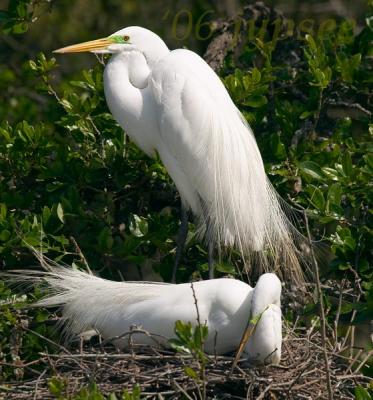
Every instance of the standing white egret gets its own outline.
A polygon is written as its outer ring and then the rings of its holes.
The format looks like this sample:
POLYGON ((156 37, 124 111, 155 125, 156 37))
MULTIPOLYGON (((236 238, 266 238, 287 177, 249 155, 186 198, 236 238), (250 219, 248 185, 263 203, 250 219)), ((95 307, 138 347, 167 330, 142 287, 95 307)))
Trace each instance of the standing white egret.
MULTIPOLYGON (((184 210, 191 210, 195 216, 197 224, 209 243, 209 255, 213 246, 236 247, 244 257, 259 255, 261 259, 260 265, 266 270, 271 266, 291 280, 300 280, 302 276, 291 231, 291 225, 280 207, 278 196, 266 176, 261 156, 254 135, 241 113, 234 104, 220 79, 204 60, 192 51, 181 49, 170 51, 161 38, 149 30, 139 27, 127 27, 106 38, 87 42, 59 49, 58 53, 92 52, 114 54, 104 69, 104 84, 106 99, 113 116, 143 151, 150 156, 159 155, 180 193, 184 210)), ((180 232, 183 243, 186 236, 186 212, 184 212, 180 232)), ((182 246, 178 246, 173 279, 182 246)))
MULTIPOLYGON (((194 282, 192 288, 191 283, 178 284, 123 282, 113 282, 76 270, 56 265, 48 267, 48 272, 26 271, 18 271, 15 279, 45 283, 44 289, 47 294, 45 298, 37 302, 34 306, 47 307, 62 306, 66 332, 70 334, 78 334, 93 328, 106 339, 123 337, 112 341, 119 348, 127 348, 129 344, 129 332, 135 326, 157 336, 150 336, 135 330, 131 337, 133 343, 145 345, 155 345, 154 337, 167 347, 168 339, 175 337, 174 328, 176 320, 190 322, 194 326, 198 326, 195 297, 197 301, 200 322, 208 325, 209 333, 203 349, 208 353, 223 354, 237 349, 249 318, 261 317, 244 348, 244 356, 249 358, 253 363, 279 363, 281 355, 282 329, 280 301, 281 291, 281 283, 275 274, 268 273, 261 276, 254 289, 239 280, 225 278, 194 282)), ((15 273, 9 273, 14 278, 15 273)))

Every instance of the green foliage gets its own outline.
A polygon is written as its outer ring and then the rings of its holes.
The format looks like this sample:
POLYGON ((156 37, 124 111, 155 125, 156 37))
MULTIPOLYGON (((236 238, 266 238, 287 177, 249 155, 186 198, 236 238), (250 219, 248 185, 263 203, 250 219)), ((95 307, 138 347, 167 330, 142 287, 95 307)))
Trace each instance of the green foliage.
POLYGON ((208 335, 208 327, 205 325, 199 325, 193 328, 191 322, 185 323, 181 321, 176 321, 175 326, 175 333, 178 339, 173 339, 169 342, 173 348, 178 351, 183 352, 190 354, 194 354, 199 360, 205 359, 205 355, 203 349, 203 345, 208 335))
MULTIPOLYGON (((140 400, 141 398, 141 390, 139 386, 137 385, 136 384, 133 388, 132 392, 128 391, 124 391, 124 392, 122 396, 122 400, 140 400)), ((115 398, 110 398, 110 396, 108 400, 115 400, 115 398)))
MULTIPOLYGON (((367 42, 373 40, 373 31, 368 20, 366 27, 356 36, 353 31, 353 24, 347 21, 341 21, 334 31, 322 36, 314 37, 308 35, 302 40, 279 41, 275 47, 270 41, 265 45, 257 39, 256 43, 246 46, 238 61, 228 58, 223 73, 225 83, 236 103, 252 125, 266 164, 266 169, 278 191, 306 209, 313 237, 330 245, 330 251, 320 250, 320 266, 323 279, 331 278, 344 282, 347 278, 360 294, 349 301, 345 299, 340 312, 340 322, 349 323, 352 312, 356 312, 353 323, 369 323, 373 313, 372 229, 371 199, 373 198, 372 177, 373 148, 372 107, 369 98, 372 85, 371 52, 367 42), (259 104, 255 103, 258 88, 266 101, 259 104), (238 62, 245 67, 238 69, 234 66, 238 62)), ((337 311, 336 293, 325 293, 325 301, 329 309, 328 318, 332 325, 337 311)), ((315 313, 317 309, 310 305, 305 311, 315 313)))
POLYGON ((72 396, 68 394, 68 382, 61 378, 54 377, 49 380, 48 385, 49 390, 56 400, 120 400, 140 400, 141 396, 141 391, 139 386, 135 385, 131 391, 124 390, 121 397, 118 397, 115 393, 105 394, 101 391, 95 383, 93 383, 86 387, 81 388, 78 393, 72 396))
POLYGON ((361 386, 357 386, 355 389, 355 399, 358 400, 371 400, 372 397, 371 396, 368 390, 361 386))
POLYGON ((8 10, 0 10, 0 32, 7 34, 24 34, 28 29, 30 24, 36 20, 43 13, 50 10, 51 2, 47 0, 35 0, 31 2, 28 0, 13 0, 9 2, 8 10))
POLYGON ((208 329, 207 325, 198 323, 193 329, 191 322, 176 321, 174 331, 177 338, 168 340, 172 348, 179 352, 190 354, 196 363, 197 367, 197 370, 189 365, 184 367, 185 374, 199 383, 204 383, 205 368, 208 358, 204 351, 204 343, 208 335, 208 329))
POLYGON ((308 64, 309 72, 311 76, 309 83, 311 85, 318 86, 322 90, 326 88, 329 84, 331 80, 332 76, 332 70, 329 66, 329 60, 326 54, 323 42, 319 41, 317 44, 311 35, 306 35, 306 41, 308 46, 304 50, 305 57, 308 64))

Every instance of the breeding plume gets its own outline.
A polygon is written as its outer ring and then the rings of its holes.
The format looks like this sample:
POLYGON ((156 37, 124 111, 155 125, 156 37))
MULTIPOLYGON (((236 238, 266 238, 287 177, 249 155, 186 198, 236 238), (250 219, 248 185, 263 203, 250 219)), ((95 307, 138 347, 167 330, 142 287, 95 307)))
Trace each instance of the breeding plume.
MULTIPOLYGON (((247 122, 234 104, 220 79, 204 60, 192 51, 181 49, 170 51, 161 38, 149 30, 139 27, 127 27, 105 38, 63 48, 56 51, 60 53, 77 52, 111 53, 112 57, 105 67, 104 84, 106 99, 113 116, 137 145, 149 156, 154 156, 157 152, 180 193, 184 210, 191 210, 201 233, 210 245, 210 249, 214 246, 233 247, 239 250, 244 258, 258 254, 261 259, 259 264, 266 270, 272 266, 282 273, 287 272, 287 279, 298 280, 301 274, 291 233, 292 228, 279 204, 278 196, 266 176, 261 156, 254 136, 247 122)), ((181 243, 186 235, 186 212, 184 212, 181 228, 181 243)), ((180 256, 180 250, 176 256, 176 265, 180 256)))
POLYGON ((225 278, 194 282, 193 286, 189 283, 175 285, 171 284, 123 282, 113 282, 80 271, 53 265, 48 272, 22 271, 16 279, 44 283, 47 296, 38 302, 35 306, 49 307, 62 306, 65 327, 68 334, 78 334, 87 330, 94 329, 107 339, 120 338, 112 341, 118 348, 128 348, 129 332, 136 327, 158 336, 150 337, 143 333, 133 333, 131 340, 134 344, 155 345, 154 338, 167 346, 167 339, 175 337, 174 330, 175 321, 191 322, 193 326, 197 326, 197 311, 195 303, 196 297, 201 323, 207 323, 209 333, 204 349, 208 353, 222 354, 236 350, 239 346, 245 328, 250 318, 260 318, 255 329, 244 347, 244 355, 253 363, 276 363, 280 362, 282 337, 281 328, 281 311, 280 306, 281 284, 276 275, 268 273, 261 276, 254 289, 239 280, 225 278))

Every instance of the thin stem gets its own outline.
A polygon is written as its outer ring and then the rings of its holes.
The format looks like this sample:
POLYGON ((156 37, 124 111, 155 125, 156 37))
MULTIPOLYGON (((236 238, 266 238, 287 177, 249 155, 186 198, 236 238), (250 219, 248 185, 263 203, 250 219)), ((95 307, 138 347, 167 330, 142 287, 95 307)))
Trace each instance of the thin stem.
POLYGON ((321 325, 320 328, 324 359, 325 363, 328 394, 329 400, 333 400, 333 392, 331 382, 329 363, 327 351, 326 346, 326 322, 322 292, 320 280, 318 264, 313 250, 312 242, 306 210, 303 211, 306 228, 307 235, 309 242, 312 263, 314 268, 316 281, 316 286, 319 304, 320 318, 321 325))
POLYGON ((87 272, 91 275, 93 275, 88 263, 85 257, 75 239, 72 235, 70 238, 70 239, 74 246, 77 252, 81 259, 81 260, 86 268, 87 272))
MULTIPOLYGON (((201 398, 204 400, 206 399, 206 377, 205 364, 205 360, 196 353, 195 357, 200 369, 200 378, 202 381, 202 391, 201 398)), ((202 351, 203 353, 203 340, 201 328, 201 323, 200 316, 197 299, 193 284, 193 282, 191 282, 191 287, 195 304, 197 316, 198 330, 199 328, 202 340, 201 352, 202 351)), ((199 392, 199 387, 198 390, 199 392)))
POLYGON ((318 101, 317 107, 315 115, 313 127, 313 131, 312 134, 316 131, 317 125, 319 121, 322 104, 323 94, 323 89, 320 89, 318 101))

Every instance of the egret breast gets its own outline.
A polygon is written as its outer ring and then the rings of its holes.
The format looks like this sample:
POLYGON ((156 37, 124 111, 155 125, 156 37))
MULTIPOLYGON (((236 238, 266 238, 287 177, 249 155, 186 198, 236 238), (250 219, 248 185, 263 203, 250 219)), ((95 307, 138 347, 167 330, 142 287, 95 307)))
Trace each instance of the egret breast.
POLYGON ((149 93, 147 83, 149 72, 145 57, 139 53, 133 52, 127 53, 120 53, 112 57, 105 69, 104 74, 104 88, 106 100, 109 108, 114 118, 130 137, 145 153, 151 157, 155 155, 155 140, 157 133, 157 123, 155 109, 154 105, 149 97, 149 93))

